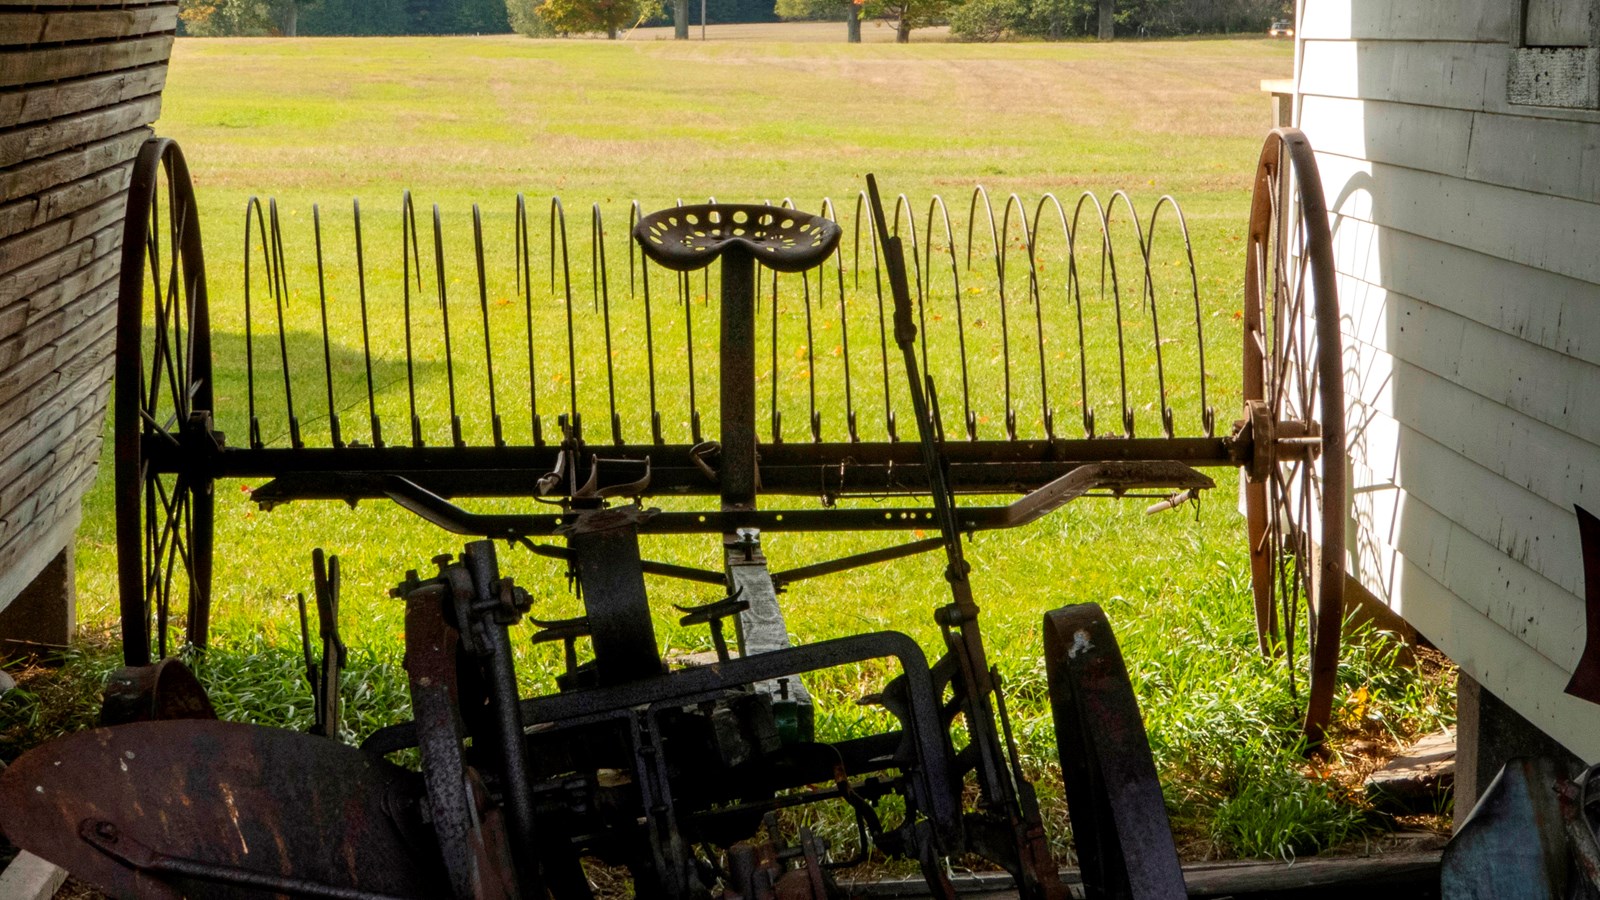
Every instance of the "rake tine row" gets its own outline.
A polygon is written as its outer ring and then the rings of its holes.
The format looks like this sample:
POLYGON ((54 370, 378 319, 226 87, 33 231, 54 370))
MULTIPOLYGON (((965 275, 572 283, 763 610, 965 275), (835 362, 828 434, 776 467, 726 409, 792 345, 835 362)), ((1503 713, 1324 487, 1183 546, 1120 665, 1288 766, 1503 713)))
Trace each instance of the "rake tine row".
MULTIPOLYGON (((1064 394, 1080 407, 1082 437, 1099 438, 1095 402, 1114 401, 1122 438, 1156 421, 1168 439, 1179 433, 1170 343, 1200 368, 1180 381, 1197 388, 1199 412, 1188 433, 1215 434, 1205 375, 1204 322, 1190 236, 1180 207, 1166 195, 1141 219, 1129 195, 1117 190, 1105 202, 1085 191, 1071 207, 1049 193, 1030 205, 1013 192, 999 205, 979 186, 969 196, 967 221, 959 227, 943 197, 930 198, 920 221, 908 196, 897 196, 889 228, 908 245, 923 371, 958 385, 957 433, 969 440, 1062 440, 1058 401, 1064 394), (1000 434, 983 434, 990 414, 1000 417, 1000 434), (1175 319, 1164 303, 1186 307, 1175 319)), ((648 444, 665 445, 679 420, 691 443, 711 452, 700 402, 716 368, 703 371, 703 353, 718 351, 697 310, 713 287, 705 273, 698 304, 690 274, 674 273, 677 308, 659 309, 649 266, 628 241, 627 299, 614 285, 603 208, 592 204, 587 263, 590 304, 576 306, 573 251, 562 200, 550 198, 547 272, 536 274, 526 197, 516 195, 509 264, 522 320, 506 330, 517 314, 512 298, 493 300, 498 266, 491 219, 474 203, 471 226, 479 327, 453 328, 448 227, 439 204, 432 207, 432 261, 436 314, 414 304, 425 284, 415 201, 406 191, 400 207, 400 322, 403 329, 405 396, 412 448, 427 446, 429 417, 449 415, 449 446, 508 446, 507 389, 521 378, 502 369, 526 364, 526 397, 527 431, 533 447, 547 444, 540 390, 566 389, 555 419, 563 438, 584 440, 584 415, 604 402, 611 444, 626 445, 632 408, 648 416, 648 444), (494 345, 510 336, 526 360, 496 359, 494 345), (423 385, 442 361, 443 397, 423 385), (619 366, 642 345, 644 365, 619 366), (557 305, 565 333, 549 319, 557 305), (594 355, 604 352, 604 385, 594 355), (538 276, 548 296, 535 296, 538 276)), ((245 215, 244 353, 250 445, 260 449, 285 432, 291 447, 305 446, 294 390, 292 321, 303 321, 319 341, 328 434, 332 447, 359 446, 341 415, 364 388, 371 446, 381 448, 386 366, 382 336, 393 333, 381 311, 386 291, 369 273, 361 204, 353 201, 348 239, 328 230, 318 205, 311 208, 318 300, 315 312, 292 313, 284 223, 275 200, 250 198, 245 215), (352 242, 361 333, 361 373, 340 378, 338 243, 352 242), (262 355, 256 340, 270 340, 257 316, 271 315, 277 353, 262 355), (263 385, 281 378, 282 400, 262 395, 263 385), (282 416, 284 427, 269 434, 264 423, 282 416)), ((843 244, 812 273, 770 276, 757 298, 758 315, 765 315, 770 441, 785 442, 786 415, 804 415, 801 441, 897 440, 902 398, 894 390, 879 236, 865 214, 866 195, 857 194, 849 261, 843 244), (863 363, 876 371, 864 399, 855 380, 863 363), (842 414, 844 434, 830 435, 825 420, 830 407, 842 414), (863 411, 881 425, 863 426, 863 411)), ((838 219, 835 203, 824 197, 820 213, 838 219)), ((643 213, 634 201, 628 211, 630 230, 643 213)), ((1196 392, 1185 388, 1185 422, 1196 392)))

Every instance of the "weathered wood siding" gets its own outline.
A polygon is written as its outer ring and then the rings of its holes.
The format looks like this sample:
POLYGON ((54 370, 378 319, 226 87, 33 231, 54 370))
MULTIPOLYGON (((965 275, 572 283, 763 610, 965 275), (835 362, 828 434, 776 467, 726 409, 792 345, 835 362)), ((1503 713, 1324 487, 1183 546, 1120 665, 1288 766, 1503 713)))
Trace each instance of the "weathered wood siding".
POLYGON ((95 476, 112 362, 112 335, 121 232, 130 165, 157 115, 178 13, 176 0, 0 2, 0 609, 7 605, 70 540, 83 494, 95 476))
POLYGON ((1314 144, 1333 217, 1340 283, 1353 470, 1350 550, 1353 575, 1456 660, 1474 679, 1586 760, 1600 760, 1600 709, 1561 693, 1583 645, 1582 571, 1573 505, 1600 506, 1600 112, 1518 105, 1507 99, 1518 0, 1303 0, 1297 40, 1297 119, 1314 144))

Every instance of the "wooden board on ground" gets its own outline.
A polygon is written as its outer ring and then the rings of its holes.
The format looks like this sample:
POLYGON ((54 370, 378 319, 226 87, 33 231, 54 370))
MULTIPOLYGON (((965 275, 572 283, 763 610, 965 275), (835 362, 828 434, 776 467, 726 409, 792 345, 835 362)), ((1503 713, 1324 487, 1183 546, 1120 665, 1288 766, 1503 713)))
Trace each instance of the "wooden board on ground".
POLYGON ((1376 808, 1398 815, 1413 814, 1436 814, 1445 811, 1453 789, 1456 754, 1455 734, 1447 732, 1426 735, 1365 780, 1365 793, 1376 808))

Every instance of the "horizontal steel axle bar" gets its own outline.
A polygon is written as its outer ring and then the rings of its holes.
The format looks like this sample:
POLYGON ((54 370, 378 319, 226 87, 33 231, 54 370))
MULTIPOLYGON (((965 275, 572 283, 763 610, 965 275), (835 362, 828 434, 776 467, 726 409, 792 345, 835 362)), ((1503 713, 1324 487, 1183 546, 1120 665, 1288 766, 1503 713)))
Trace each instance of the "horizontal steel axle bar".
MULTIPOLYGON (((383 498, 385 476, 401 476, 445 497, 521 497, 537 495, 537 479, 558 467, 560 447, 383 447, 226 449, 199 455, 165 443, 152 441, 146 452, 152 472, 201 471, 210 478, 272 478, 252 494, 262 504, 319 499, 350 500, 383 498)), ((950 462, 949 480, 958 493, 1022 493, 1042 485, 1081 464, 1106 461, 1180 461, 1198 467, 1239 466, 1249 457, 1249 447, 1223 438, 1143 438, 1039 441, 948 441, 942 446, 950 462)), ((829 497, 924 494, 928 481, 915 443, 902 442, 759 444, 760 494, 829 497)), ((582 456, 651 462, 650 483, 641 496, 715 496, 720 484, 696 463, 688 445, 593 446, 583 447, 582 456)))

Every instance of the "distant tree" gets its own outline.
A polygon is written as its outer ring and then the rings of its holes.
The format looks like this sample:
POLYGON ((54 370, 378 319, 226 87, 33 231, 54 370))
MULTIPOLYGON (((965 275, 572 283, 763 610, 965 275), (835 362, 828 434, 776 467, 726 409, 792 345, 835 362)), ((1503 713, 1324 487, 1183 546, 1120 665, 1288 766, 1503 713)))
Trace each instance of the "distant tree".
POLYGON ((416 34, 447 34, 455 31, 456 11, 456 4, 451 0, 407 0, 407 9, 411 33, 416 34))
POLYGON ((528 37, 543 38, 555 36, 555 32, 538 14, 539 0, 504 0, 511 29, 515 32, 528 37))
POLYGON ((673 10, 674 40, 687 40, 689 36, 689 0, 673 0, 672 6, 673 10))
POLYGON ((301 33, 323 35, 397 35, 411 33, 411 24, 405 0, 322 0, 315 5, 303 11, 298 24, 301 33))
POLYGON ((602 32, 610 39, 616 39, 623 28, 631 26, 653 11, 653 4, 648 0, 544 0, 537 8, 538 17, 557 34, 576 34, 602 32))
POLYGON ((267 0, 180 0, 179 15, 183 33, 196 36, 243 36, 266 35, 274 33, 275 27, 267 0))
POLYGON ((861 13, 864 0, 776 0, 775 13, 785 20, 818 20, 835 21, 843 18, 847 26, 847 43, 857 43, 861 42, 861 13))
POLYGON ((503 0, 457 0, 455 32, 467 34, 502 34, 511 31, 508 15, 509 10, 503 0))
POLYGON ((270 14, 279 34, 288 37, 298 37, 298 24, 301 11, 318 4, 321 0, 270 0, 269 5, 270 14))
POLYGON ((1005 40, 1025 33, 1029 10, 1028 0, 967 0, 950 15, 951 36, 958 41, 991 42, 1005 40))
POLYGON ((952 10, 960 4, 961 0, 866 0, 862 8, 864 16, 892 21, 896 28, 896 43, 909 43, 910 32, 916 28, 943 23, 947 21, 952 10))

